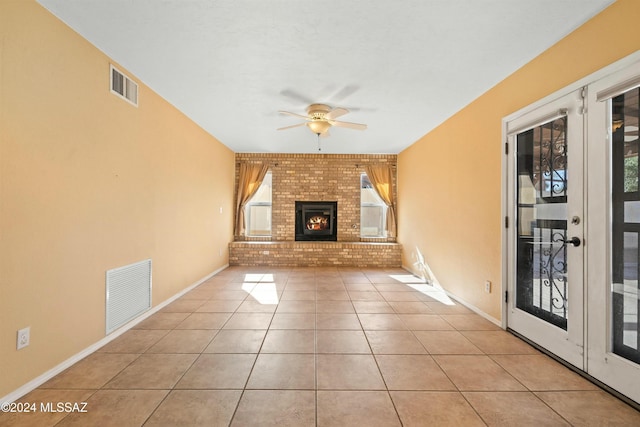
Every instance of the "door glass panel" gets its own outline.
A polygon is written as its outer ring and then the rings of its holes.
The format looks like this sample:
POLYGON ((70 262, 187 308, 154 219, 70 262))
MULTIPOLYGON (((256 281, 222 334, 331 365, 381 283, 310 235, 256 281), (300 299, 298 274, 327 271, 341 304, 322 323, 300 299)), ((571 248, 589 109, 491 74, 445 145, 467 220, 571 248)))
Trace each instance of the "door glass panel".
POLYGON ((640 268, 639 252, 638 248, 640 232, 640 195, 638 177, 638 149, 639 101, 640 89, 634 89, 611 99, 611 124, 612 136, 611 140, 612 166, 612 231, 611 236, 612 258, 612 292, 611 297, 612 329, 611 333, 613 352, 635 362, 640 364, 640 330, 638 326, 638 317, 640 304, 638 279, 640 268))
POLYGON ((561 117, 517 135, 517 266, 516 307, 567 331, 567 247, 565 242, 567 238, 567 117, 561 117))

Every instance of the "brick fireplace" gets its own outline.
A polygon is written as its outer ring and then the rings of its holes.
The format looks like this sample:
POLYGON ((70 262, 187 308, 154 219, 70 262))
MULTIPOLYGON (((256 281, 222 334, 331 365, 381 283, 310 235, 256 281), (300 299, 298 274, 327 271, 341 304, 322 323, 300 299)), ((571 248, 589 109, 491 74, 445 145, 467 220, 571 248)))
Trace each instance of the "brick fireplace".
POLYGON ((267 162, 272 175, 272 236, 265 238, 245 238, 230 244, 230 265, 339 265, 400 267, 401 248, 394 239, 380 238, 360 238, 360 176, 367 164, 383 164, 396 165, 397 155, 370 155, 260 153, 236 153, 236 189, 239 167, 242 162, 267 162), (336 215, 338 219, 335 228, 335 240, 315 241, 301 241, 296 239, 296 202, 311 202, 326 201, 335 202, 337 207, 336 215))

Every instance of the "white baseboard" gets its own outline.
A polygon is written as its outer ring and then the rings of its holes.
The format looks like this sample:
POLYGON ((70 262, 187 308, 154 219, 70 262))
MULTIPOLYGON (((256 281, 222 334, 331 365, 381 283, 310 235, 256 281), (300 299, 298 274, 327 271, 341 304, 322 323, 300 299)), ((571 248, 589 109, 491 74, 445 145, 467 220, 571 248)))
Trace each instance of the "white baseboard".
POLYGON ((207 280, 229 267, 229 263, 200 279, 166 300, 151 308, 147 311, 114 331, 102 339, 69 358, 41 375, 32 380, 5 396, 0 398, 0 403, 9 402, 13 402, 35 389, 63 371, 96 351, 138 324, 207 280))
MULTIPOLYGON (((440 288, 446 295, 472 311, 477 314, 489 321, 504 329, 501 321, 497 319, 471 304, 467 302, 455 295, 442 288, 440 288)), ((402 268, 406 270, 415 276, 420 278, 422 280, 426 280, 419 276, 409 267, 403 265, 402 268)), ((429 283, 429 281, 427 280, 424 282, 429 283)))
POLYGON ((482 317, 501 328, 503 328, 501 321, 497 319, 471 304, 452 294, 445 290, 444 291, 450 298, 455 300, 467 308, 471 310, 482 317))

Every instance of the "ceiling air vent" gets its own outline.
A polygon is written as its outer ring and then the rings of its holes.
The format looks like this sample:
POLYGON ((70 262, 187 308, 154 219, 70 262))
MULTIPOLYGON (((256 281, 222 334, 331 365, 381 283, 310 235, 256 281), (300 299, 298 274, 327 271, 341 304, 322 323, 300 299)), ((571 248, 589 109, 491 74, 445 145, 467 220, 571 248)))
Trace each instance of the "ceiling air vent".
POLYGON ((110 69, 111 83, 110 87, 112 93, 123 98, 132 104, 138 107, 138 85, 132 80, 117 69, 112 65, 110 65, 110 69))

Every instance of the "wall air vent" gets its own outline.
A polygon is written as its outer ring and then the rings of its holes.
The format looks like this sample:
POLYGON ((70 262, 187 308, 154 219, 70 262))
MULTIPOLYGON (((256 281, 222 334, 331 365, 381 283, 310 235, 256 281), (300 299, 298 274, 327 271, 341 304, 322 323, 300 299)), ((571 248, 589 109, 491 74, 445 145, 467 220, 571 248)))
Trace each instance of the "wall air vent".
POLYGON ((151 307, 151 297, 152 261, 149 259, 140 262, 106 271, 106 333, 109 334, 119 327, 146 311, 151 307))
POLYGON ((138 107, 138 85, 132 80, 117 69, 112 65, 110 65, 110 88, 112 93, 126 100, 132 104, 138 107))

